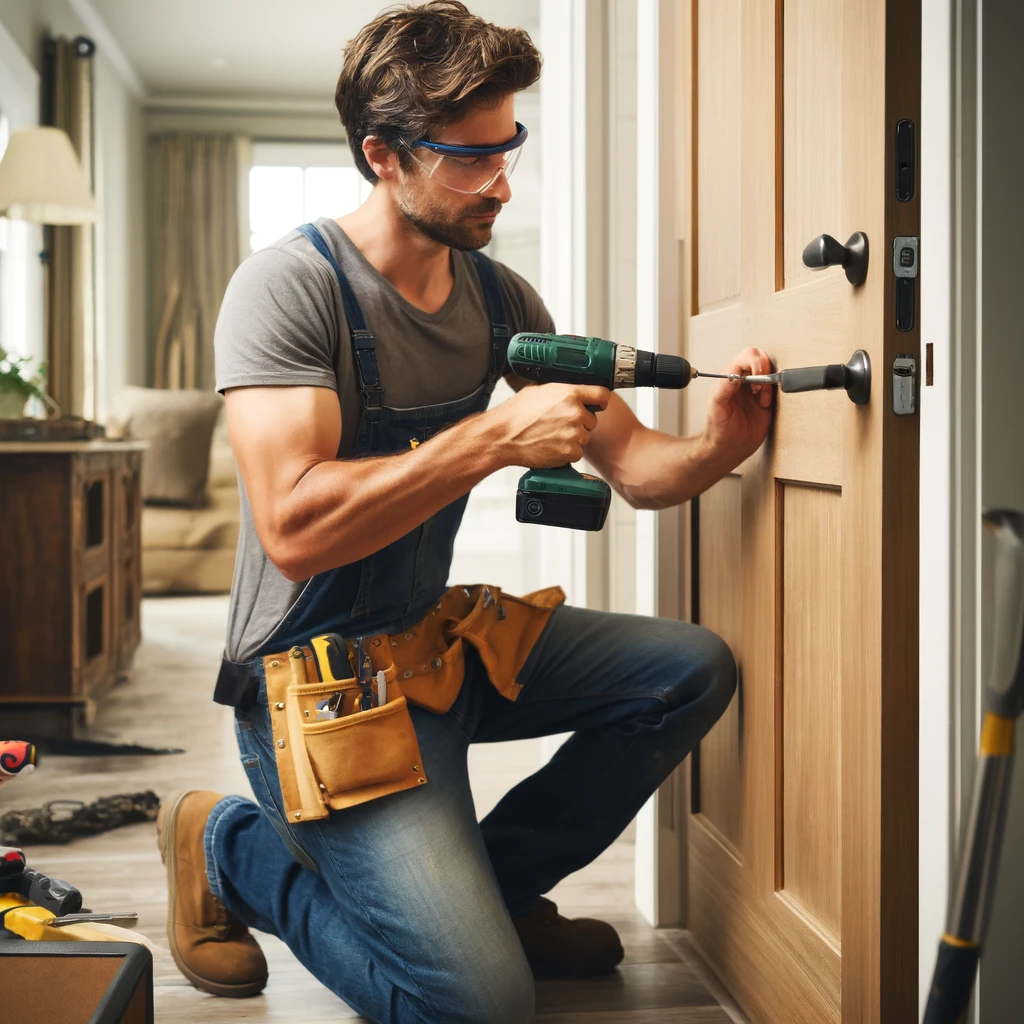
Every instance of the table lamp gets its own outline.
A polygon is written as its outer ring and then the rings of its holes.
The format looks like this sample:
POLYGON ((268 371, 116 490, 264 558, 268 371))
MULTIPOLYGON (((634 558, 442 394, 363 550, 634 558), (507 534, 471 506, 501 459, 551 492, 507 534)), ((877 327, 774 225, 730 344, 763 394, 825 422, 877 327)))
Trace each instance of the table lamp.
POLYGON ((43 225, 81 225, 97 221, 97 206, 76 153, 66 132, 54 127, 34 127, 13 132, 0 164, 0 215, 43 225))
MULTIPOLYGON (((38 126, 12 132, 6 149, 0 162, 0 216, 46 226, 55 225, 81 225, 97 221, 97 204, 67 132, 54 127, 38 126)), ((44 281, 44 337, 48 337, 48 280, 44 281)), ((48 256, 45 249, 40 255, 44 266, 44 278, 48 270, 48 256)))

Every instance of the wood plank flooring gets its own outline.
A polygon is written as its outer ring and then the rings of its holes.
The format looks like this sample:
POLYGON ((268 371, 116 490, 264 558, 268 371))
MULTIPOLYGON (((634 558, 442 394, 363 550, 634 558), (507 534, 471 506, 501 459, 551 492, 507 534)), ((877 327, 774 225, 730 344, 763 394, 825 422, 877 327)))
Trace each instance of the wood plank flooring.
MULTIPOLYGON (((251 795, 237 753, 229 711, 210 702, 225 629, 226 597, 150 598, 143 605, 143 639, 132 680, 114 689, 91 730, 96 737, 186 748, 185 755, 134 757, 44 758, 35 774, 0 789, 0 812, 13 807, 31 807, 56 798, 91 800, 99 796, 151 788, 163 797, 181 788, 209 788, 251 795)), ((627 958, 613 975, 589 981, 539 983, 536 1020, 545 1024, 717 1024, 743 1020, 706 971, 684 931, 653 930, 633 908, 633 841, 631 828, 595 862, 562 883, 550 895, 568 916, 596 916, 612 922, 622 936, 627 958)), ((29 864, 81 887, 91 910, 134 910, 140 914, 139 931, 156 946, 156 1020, 189 1024, 244 1021, 298 1023, 362 1019, 314 980, 277 938, 258 934, 270 966, 270 982, 263 996, 245 1001, 218 999, 195 991, 177 971, 167 951, 165 935, 166 880, 155 844, 155 827, 146 823, 62 846, 29 847, 29 864)), ((511 786, 540 766, 541 740, 473 746, 470 753, 470 773, 479 816, 483 816, 511 786)))

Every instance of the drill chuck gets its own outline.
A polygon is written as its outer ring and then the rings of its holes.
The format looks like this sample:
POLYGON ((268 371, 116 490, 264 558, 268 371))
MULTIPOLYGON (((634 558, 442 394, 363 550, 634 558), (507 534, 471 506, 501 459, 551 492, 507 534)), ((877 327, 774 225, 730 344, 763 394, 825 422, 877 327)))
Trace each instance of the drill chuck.
POLYGON ((638 387, 653 387, 663 389, 682 389, 688 385, 693 376, 689 362, 681 357, 654 353, 647 351, 636 351, 634 379, 629 386, 638 387))

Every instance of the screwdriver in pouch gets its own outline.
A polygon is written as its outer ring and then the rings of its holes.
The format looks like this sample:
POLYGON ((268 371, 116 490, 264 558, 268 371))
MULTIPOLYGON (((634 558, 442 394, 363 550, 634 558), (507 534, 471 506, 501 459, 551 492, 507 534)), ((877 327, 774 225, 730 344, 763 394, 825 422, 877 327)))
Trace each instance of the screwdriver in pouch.
POLYGON ((372 686, 373 676, 372 664, 369 654, 364 648, 363 638, 359 637, 354 642, 357 664, 357 672, 358 682, 362 693, 360 701, 360 706, 363 711, 369 710, 377 706, 377 699, 374 694, 372 686))

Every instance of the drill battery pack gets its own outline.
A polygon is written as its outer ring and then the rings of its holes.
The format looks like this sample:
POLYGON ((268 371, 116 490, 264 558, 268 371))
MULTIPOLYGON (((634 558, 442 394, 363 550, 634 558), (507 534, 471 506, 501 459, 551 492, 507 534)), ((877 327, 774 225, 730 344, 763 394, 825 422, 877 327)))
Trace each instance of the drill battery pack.
POLYGON ((563 470, 534 470, 522 475, 516 495, 516 517, 519 522, 590 531, 600 531, 605 524, 611 501, 611 491, 607 484, 596 477, 580 473, 565 474, 563 470))

